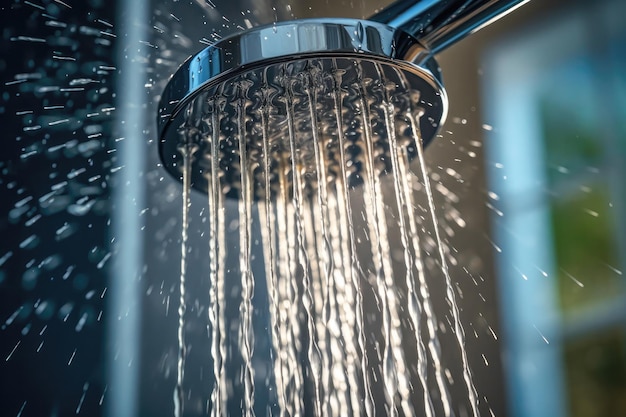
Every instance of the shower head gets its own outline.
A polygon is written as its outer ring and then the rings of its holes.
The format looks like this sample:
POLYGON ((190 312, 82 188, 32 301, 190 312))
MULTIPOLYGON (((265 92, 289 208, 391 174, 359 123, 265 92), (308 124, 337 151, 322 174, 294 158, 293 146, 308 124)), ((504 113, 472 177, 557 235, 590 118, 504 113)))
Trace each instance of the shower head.
MULTIPOLYGON (((182 177, 183 155, 193 153, 190 184, 200 191, 208 191, 210 178, 219 175, 229 189, 226 194, 237 195, 242 185, 240 167, 245 164, 247 170, 267 171, 271 167, 275 177, 285 170, 301 169, 304 177, 315 170, 315 143, 318 136, 330 135, 341 139, 341 150, 329 151, 331 156, 323 162, 329 165, 345 151, 355 161, 350 182, 359 183, 358 154, 364 152, 354 137, 367 135, 374 140, 389 134, 389 123, 396 129, 394 120, 403 119, 417 121, 398 127, 419 136, 424 145, 432 140, 446 116, 447 100, 434 54, 493 20, 517 4, 520 0, 420 0, 397 2, 368 20, 350 19, 309 19, 281 22, 248 30, 221 40, 189 58, 170 79, 161 98, 158 118, 160 155, 165 168, 178 179, 182 177), (294 149, 298 150, 298 162, 291 160, 294 149)), ((384 140, 372 145, 384 149, 390 145, 384 140)), ((328 176, 340 175, 331 165, 328 176)), ((265 191, 253 190, 253 196, 258 197, 265 191)), ((406 152, 415 154, 416 150, 409 147, 406 152)))
MULTIPOLYGON (((211 161, 211 140, 202 140, 221 134, 220 165, 225 166, 239 166, 238 139, 247 142, 248 160, 258 162, 265 142, 269 142, 274 159, 280 159, 283 152, 289 153, 289 135, 295 138, 301 163, 313 163, 312 124, 337 130, 336 112, 340 112, 343 133, 349 137, 349 129, 358 130, 365 123, 363 109, 370 100, 384 101, 381 94, 391 94, 414 100, 404 104, 415 106, 430 122, 421 124, 422 136, 426 143, 433 138, 446 113, 447 102, 439 77, 439 70, 435 61, 415 38, 380 23, 345 19, 326 19, 285 22, 250 30, 225 39, 189 58, 170 80, 161 100, 159 123, 161 158, 168 171, 180 178, 182 169, 181 144, 190 143, 196 148, 196 159, 191 181, 195 189, 206 190, 211 161), (353 124, 358 116, 361 121, 358 127, 353 124), (315 94, 315 104, 309 102, 315 94), (223 136, 233 136, 232 142, 223 136)), ((240 174, 231 168, 227 175, 238 179, 240 174)))

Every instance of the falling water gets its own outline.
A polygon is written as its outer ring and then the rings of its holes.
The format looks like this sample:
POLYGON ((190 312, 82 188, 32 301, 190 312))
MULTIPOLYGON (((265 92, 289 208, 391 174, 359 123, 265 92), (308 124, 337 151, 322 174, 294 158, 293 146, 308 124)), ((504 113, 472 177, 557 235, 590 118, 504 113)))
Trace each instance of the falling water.
MULTIPOLYGON (((356 332, 359 349, 355 356, 360 356, 360 371, 356 378, 361 377, 364 394, 363 399, 366 415, 373 415, 373 400, 368 371, 368 362, 366 353, 366 336, 363 321, 363 295, 359 288, 359 279, 360 267, 356 250, 357 243, 352 219, 353 215, 348 187, 348 179, 346 163, 340 164, 341 174, 338 179, 337 184, 338 189, 337 198, 339 213, 338 223, 343 226, 341 230, 343 238, 341 256, 344 266, 349 261, 349 265, 345 269, 345 276, 350 277, 349 282, 354 299, 356 332)), ((344 129, 341 108, 342 97, 339 88, 341 84, 341 74, 337 70, 336 62, 333 62, 333 73, 334 83, 333 87, 334 111, 337 129, 337 146, 339 150, 339 161, 346 161, 344 129)), ((359 403, 358 399, 352 401, 356 407, 359 403)), ((348 333, 351 326, 347 326, 348 333)), ((355 408, 355 415, 359 410, 355 408)), ((356 363, 350 365, 357 367, 356 363)))
POLYGON ((244 361, 243 367, 245 395, 244 411, 246 416, 254 416, 253 406, 254 402, 254 385, 252 365, 252 348, 254 341, 251 318, 252 300, 254 289, 254 278, 250 262, 250 241, 251 199, 248 172, 243 168, 248 166, 244 115, 246 86, 243 82, 239 86, 239 98, 236 111, 240 166, 241 201, 239 207, 240 254, 239 258, 240 266, 240 274, 242 278, 242 298, 240 310, 241 314, 239 341, 242 357, 244 361))
MULTIPOLYGON (((213 360, 213 372, 214 386, 211 394, 212 416, 217 417, 222 415, 222 408, 225 401, 225 390, 220 388, 225 386, 223 379, 224 374, 223 361, 225 354, 224 338, 225 328, 222 310, 219 306, 224 304, 223 298, 224 290, 223 284, 224 280, 224 262, 225 258, 223 245, 218 246, 218 242, 224 242, 224 224, 222 200, 218 179, 218 155, 219 129, 212 128, 211 135, 211 154, 213 158, 211 165, 211 180, 208 193, 208 201, 211 217, 214 221, 210 222, 210 244, 209 248, 210 270, 209 321, 211 328, 211 356, 213 360)), ((219 126, 218 116, 219 102, 215 101, 210 102, 211 126, 219 126)))
MULTIPOLYGON (((186 294, 186 281, 188 242, 190 191, 190 183, 192 162, 197 147, 191 142, 185 142, 180 146, 180 151, 183 156, 183 197, 182 224, 183 222, 181 245, 181 272, 179 285, 178 330, 177 334, 179 350, 177 360, 177 379, 174 394, 175 417, 181 417, 183 412, 184 397, 183 386, 185 363, 187 347, 185 341, 185 314, 187 309, 186 294)), ((189 128, 184 130, 186 136, 190 136, 189 128)))
MULTIPOLYGON (((183 228, 188 228, 189 193, 192 186, 208 193, 210 282, 207 304, 213 386, 208 401, 212 416, 269 413, 285 416, 398 415, 448 416, 469 414, 478 417, 477 398, 464 349, 464 335, 452 280, 446 266, 446 252, 437 229, 434 204, 423 157, 419 126, 426 103, 411 86, 410 73, 366 60, 339 59, 305 59, 245 72, 231 81, 208 89, 187 106, 184 121, 179 127, 184 145, 179 149, 184 187, 183 228), (267 316, 267 334, 254 334, 255 315, 267 316), (464 385, 465 398, 458 399, 451 394, 456 383, 464 385), (267 311, 262 311, 258 287, 266 288, 267 311), (271 363, 268 371, 258 372, 256 364, 259 359, 271 363), (260 348, 263 337, 269 339, 266 358, 260 348)), ((177 416, 182 415, 185 353, 185 282, 187 230, 183 231, 180 294, 179 365, 175 399, 177 416)))

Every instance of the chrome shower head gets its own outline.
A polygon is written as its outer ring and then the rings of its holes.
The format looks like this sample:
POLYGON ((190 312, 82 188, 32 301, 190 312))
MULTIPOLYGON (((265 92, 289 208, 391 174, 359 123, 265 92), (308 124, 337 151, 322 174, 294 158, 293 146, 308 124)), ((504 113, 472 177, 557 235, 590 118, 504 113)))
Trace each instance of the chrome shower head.
POLYGON ((267 144, 275 165, 290 151, 290 136, 297 142, 300 164, 314 164, 311 137, 322 129, 341 130, 348 141, 352 130, 363 130, 374 116, 365 114, 369 102, 376 99, 380 105, 391 97, 401 100, 405 111, 412 107, 428 123, 422 123, 422 137, 426 143, 433 138, 446 112, 446 98, 440 81, 437 64, 414 38, 380 23, 345 19, 292 21, 254 29, 223 40, 189 58, 170 80, 161 100, 159 123, 161 158, 168 171, 180 178, 182 165, 180 145, 191 141, 197 149, 191 183, 196 189, 206 190, 211 162, 211 138, 215 135, 222 135, 219 163, 228 169, 222 174, 240 178, 237 171, 239 139, 246 141, 248 161, 258 164, 267 144), (359 113, 361 122, 353 121, 359 113), (410 63, 421 59, 421 65, 410 63))
MULTIPOLYGON (((210 176, 219 175, 232 189, 224 191, 229 195, 237 195, 242 186, 240 166, 246 163, 246 170, 272 172, 271 184, 278 184, 277 177, 297 166, 304 178, 315 176, 315 144, 319 135, 340 138, 332 145, 324 162, 331 177, 340 175, 332 166, 340 157, 350 159, 348 180, 352 184, 359 183, 363 137, 367 136, 380 154, 389 148, 388 135, 398 132, 399 144, 404 136, 419 136, 424 145, 432 140, 446 116, 447 101, 438 66, 432 55, 501 15, 521 0, 429 0, 413 1, 399 1, 368 20, 348 19, 294 20, 252 29, 221 40, 189 58, 171 78, 161 98, 158 120, 160 139, 159 150, 165 168, 177 178, 182 178, 183 152, 193 152, 190 185, 198 190, 208 191, 210 176), (297 148, 298 162, 290 160, 297 148)), ((377 164, 382 173, 388 163, 382 155, 377 164)), ((409 158, 417 152, 414 144, 405 148, 409 158)), ((258 197, 266 192, 255 188, 253 195, 258 197)))

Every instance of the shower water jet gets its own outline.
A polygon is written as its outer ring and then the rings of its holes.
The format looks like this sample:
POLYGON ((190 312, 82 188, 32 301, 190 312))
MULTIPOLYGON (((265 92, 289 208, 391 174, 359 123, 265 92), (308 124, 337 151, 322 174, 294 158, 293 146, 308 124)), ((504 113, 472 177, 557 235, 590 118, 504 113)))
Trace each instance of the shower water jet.
MULTIPOLYGON (((281 415, 372 415, 383 412, 389 415, 479 415, 477 394, 473 385, 464 346, 464 334, 434 212, 434 205, 423 157, 423 148, 436 134, 446 115, 447 101, 433 55, 521 2, 517 1, 397 2, 367 21, 352 19, 299 20, 250 30, 225 39, 191 57, 173 76, 162 96, 159 115, 161 157, 167 170, 189 186, 209 195, 210 227, 211 290, 209 295, 214 383, 211 412, 255 414, 254 336, 252 320, 255 279, 261 278, 250 262, 257 256, 262 256, 270 304, 271 352, 276 408, 281 415), (455 406, 449 392, 455 381, 443 359, 443 346, 456 345, 462 380, 468 397, 465 405, 455 406), (450 309, 436 314, 431 293, 434 276, 446 283, 442 298, 450 309), (227 286, 239 294, 239 315, 224 314, 227 286), (223 224, 238 224, 239 239, 231 248, 223 224), (392 259, 394 241, 401 241, 404 263, 392 259), (264 244, 253 249, 251 234, 255 222, 264 244), (442 332, 437 317, 451 315, 450 333, 442 332), (227 268, 229 253, 237 254, 239 269, 227 268), (430 215, 415 216, 415 207, 426 207, 430 215), (411 316, 403 321, 402 310, 407 299, 411 316), (417 371, 410 368, 411 351, 418 359, 417 371), (191 146, 197 149, 191 156, 178 150, 191 146), (377 305, 378 315, 368 314, 368 305, 377 305), (236 205, 236 215, 226 208, 229 201, 236 205)), ((182 394, 185 351, 183 330, 185 309, 180 307, 178 392, 182 394)), ((185 305, 184 284, 181 280, 181 305, 185 305)))

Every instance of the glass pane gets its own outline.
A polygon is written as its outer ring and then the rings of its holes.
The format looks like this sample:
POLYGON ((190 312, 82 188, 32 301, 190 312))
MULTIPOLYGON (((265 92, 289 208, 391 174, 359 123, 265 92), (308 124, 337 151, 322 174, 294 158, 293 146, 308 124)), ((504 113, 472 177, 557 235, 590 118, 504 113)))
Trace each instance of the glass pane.
POLYGON ((621 277, 612 266, 617 264, 617 258, 614 232, 615 228, 609 210, 609 199, 606 187, 597 184, 566 198, 556 200, 552 207, 552 218, 554 234, 555 253, 558 265, 558 286, 561 306, 565 313, 618 296, 623 287, 621 277))
POLYGON ((623 290, 619 268, 619 258, 617 244, 617 227, 614 216, 612 191, 609 187, 611 172, 606 163, 607 148, 605 139, 602 135, 602 116, 593 105, 599 96, 594 92, 593 71, 589 58, 582 56, 566 61, 548 78, 541 101, 540 109, 545 143, 547 178, 547 190, 550 194, 555 255, 557 264, 560 307, 566 313, 620 296, 623 290), (573 84, 577 87, 573 101, 571 91, 573 84))
POLYGON ((589 417, 622 416, 626 415, 626 346, 623 328, 618 328, 614 330, 599 334, 593 334, 565 344, 565 362, 567 375, 570 413, 571 417, 589 417))

